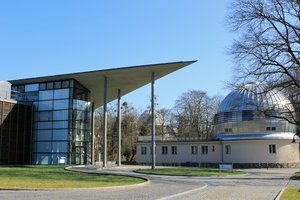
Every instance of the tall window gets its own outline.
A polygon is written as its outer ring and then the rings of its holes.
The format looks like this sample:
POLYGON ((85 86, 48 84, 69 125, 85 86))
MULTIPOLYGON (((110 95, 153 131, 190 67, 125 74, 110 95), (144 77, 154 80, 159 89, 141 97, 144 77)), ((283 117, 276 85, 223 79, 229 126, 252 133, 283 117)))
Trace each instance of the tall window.
POLYGON ((172 155, 177 155, 177 146, 173 146, 171 147, 172 153, 171 151, 172 155))
POLYGON ((276 145, 274 144, 270 144, 269 147, 269 153, 272 154, 276 154, 276 145))
POLYGON ((167 146, 163 146, 162 149, 162 154, 166 155, 167 153, 168 155, 168 147, 167 146))
POLYGON ((193 155, 198 154, 198 147, 196 146, 191 146, 191 152, 193 155))
POLYGON ((208 154, 208 146, 202 146, 202 154, 208 154))
POLYGON ((143 146, 142 148, 141 146, 141 153, 142 155, 146 155, 147 153, 147 148, 143 146))
POLYGON ((227 145, 225 146, 226 154, 231 154, 231 145, 227 145))
POLYGON ((212 148, 212 152, 215 152, 215 146, 213 144, 212 148))

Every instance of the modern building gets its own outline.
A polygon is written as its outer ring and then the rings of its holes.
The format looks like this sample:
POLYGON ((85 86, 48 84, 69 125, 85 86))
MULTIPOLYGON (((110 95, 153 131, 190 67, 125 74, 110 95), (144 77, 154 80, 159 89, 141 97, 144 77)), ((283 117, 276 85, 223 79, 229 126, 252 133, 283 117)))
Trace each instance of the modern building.
MULTIPOLYGON (((156 160, 157 164, 166 165, 184 165, 207 166, 216 166, 220 163, 233 163, 235 167, 248 167, 275 166, 283 167, 300 166, 299 143, 292 143, 292 139, 300 139, 296 135, 296 127, 285 120, 278 118, 279 114, 293 110, 293 107, 288 99, 279 91, 275 90, 265 93, 264 85, 257 83, 249 83, 229 93, 222 102, 215 117, 215 135, 213 139, 205 141, 194 138, 157 137, 156 144, 156 160)), ((141 164, 151 164, 151 142, 149 137, 140 137, 137 146, 137 161, 141 164)))
MULTIPOLYGON (((125 95, 149 83, 152 83, 152 96, 154 99, 154 84, 156 80, 166 75, 191 64, 197 61, 188 61, 186 62, 179 62, 148 65, 75 73, 42 77, 38 77, 8 81, 13 85, 5 84, 0 88, 3 94, 10 94, 11 90, 17 95, 8 96, 5 101, 10 101, 19 106, 9 112, 3 112, 3 116, 9 115, 10 122, 1 123, 0 154, 0 159, 10 160, 4 163, 11 164, 18 164, 21 157, 19 150, 24 149, 25 154, 21 156, 25 163, 40 164, 56 164, 60 163, 73 164, 94 164, 94 112, 97 107, 104 106, 104 120, 102 162, 105 167, 107 161, 106 158, 107 150, 106 146, 107 124, 107 112, 106 107, 107 103, 117 99, 120 106, 121 96, 125 95), (8 141, 9 155, 4 156, 7 147, 4 141, 8 141), (20 123, 14 126, 16 120, 20 123), (18 154, 13 159, 13 153, 18 154), (15 147, 17 152, 12 151, 15 147), (28 117, 29 112, 32 118, 28 117)), ((121 146, 119 145, 119 164, 120 162, 121 146)), ((121 118, 119 105, 119 120, 121 118)), ((122 133, 119 125, 119 134, 122 133)), ((119 135, 119 144, 121 136, 119 135)))

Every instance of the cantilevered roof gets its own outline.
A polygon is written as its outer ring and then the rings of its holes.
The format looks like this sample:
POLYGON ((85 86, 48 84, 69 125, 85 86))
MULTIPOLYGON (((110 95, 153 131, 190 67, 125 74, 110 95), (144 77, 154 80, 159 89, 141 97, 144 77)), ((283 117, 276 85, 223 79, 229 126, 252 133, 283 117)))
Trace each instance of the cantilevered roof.
POLYGON ((58 75, 41 77, 23 79, 15 80, 9 80, 14 85, 18 85, 35 83, 44 82, 64 80, 69 79, 75 79, 88 89, 90 90, 91 94, 91 99, 95 104, 95 108, 102 106, 104 99, 103 95, 104 87, 104 78, 107 77, 108 83, 108 89, 107 98, 108 102, 112 101, 117 99, 118 93, 119 88, 122 96, 139 88, 151 82, 151 75, 153 71, 155 74, 155 80, 184 67, 185 67, 197 61, 193 61, 187 61, 167 63, 145 65, 111 69, 91 71, 58 75))

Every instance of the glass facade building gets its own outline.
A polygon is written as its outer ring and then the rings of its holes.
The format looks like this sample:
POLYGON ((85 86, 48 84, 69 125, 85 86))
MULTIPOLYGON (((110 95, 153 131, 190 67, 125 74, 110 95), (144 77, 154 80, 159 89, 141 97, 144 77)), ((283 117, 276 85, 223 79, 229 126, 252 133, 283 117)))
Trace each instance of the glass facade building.
POLYGON ((17 92, 16 101, 21 102, 31 103, 34 109, 33 122, 32 153, 32 164, 58 164, 59 160, 64 159, 66 164, 88 164, 90 161, 91 117, 92 119, 92 104, 90 101, 90 91, 75 80, 71 79, 69 80, 65 80, 50 82, 44 82, 21 85, 13 85, 12 90, 17 92))

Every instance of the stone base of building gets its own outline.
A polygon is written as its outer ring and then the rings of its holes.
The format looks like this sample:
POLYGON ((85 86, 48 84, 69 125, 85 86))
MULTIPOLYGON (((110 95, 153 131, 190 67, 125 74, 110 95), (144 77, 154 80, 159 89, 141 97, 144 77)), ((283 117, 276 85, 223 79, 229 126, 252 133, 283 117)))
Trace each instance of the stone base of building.
MULTIPOLYGON (((300 168, 300 162, 296 163, 225 163, 228 164, 233 164, 233 168, 237 169, 256 168, 300 168)), ((203 163, 191 162, 187 162, 185 163, 156 163, 157 166, 172 166, 191 167, 210 168, 219 168, 219 165, 223 163, 203 163)), ((151 165, 151 163, 139 163, 137 164, 144 165, 151 165)))

